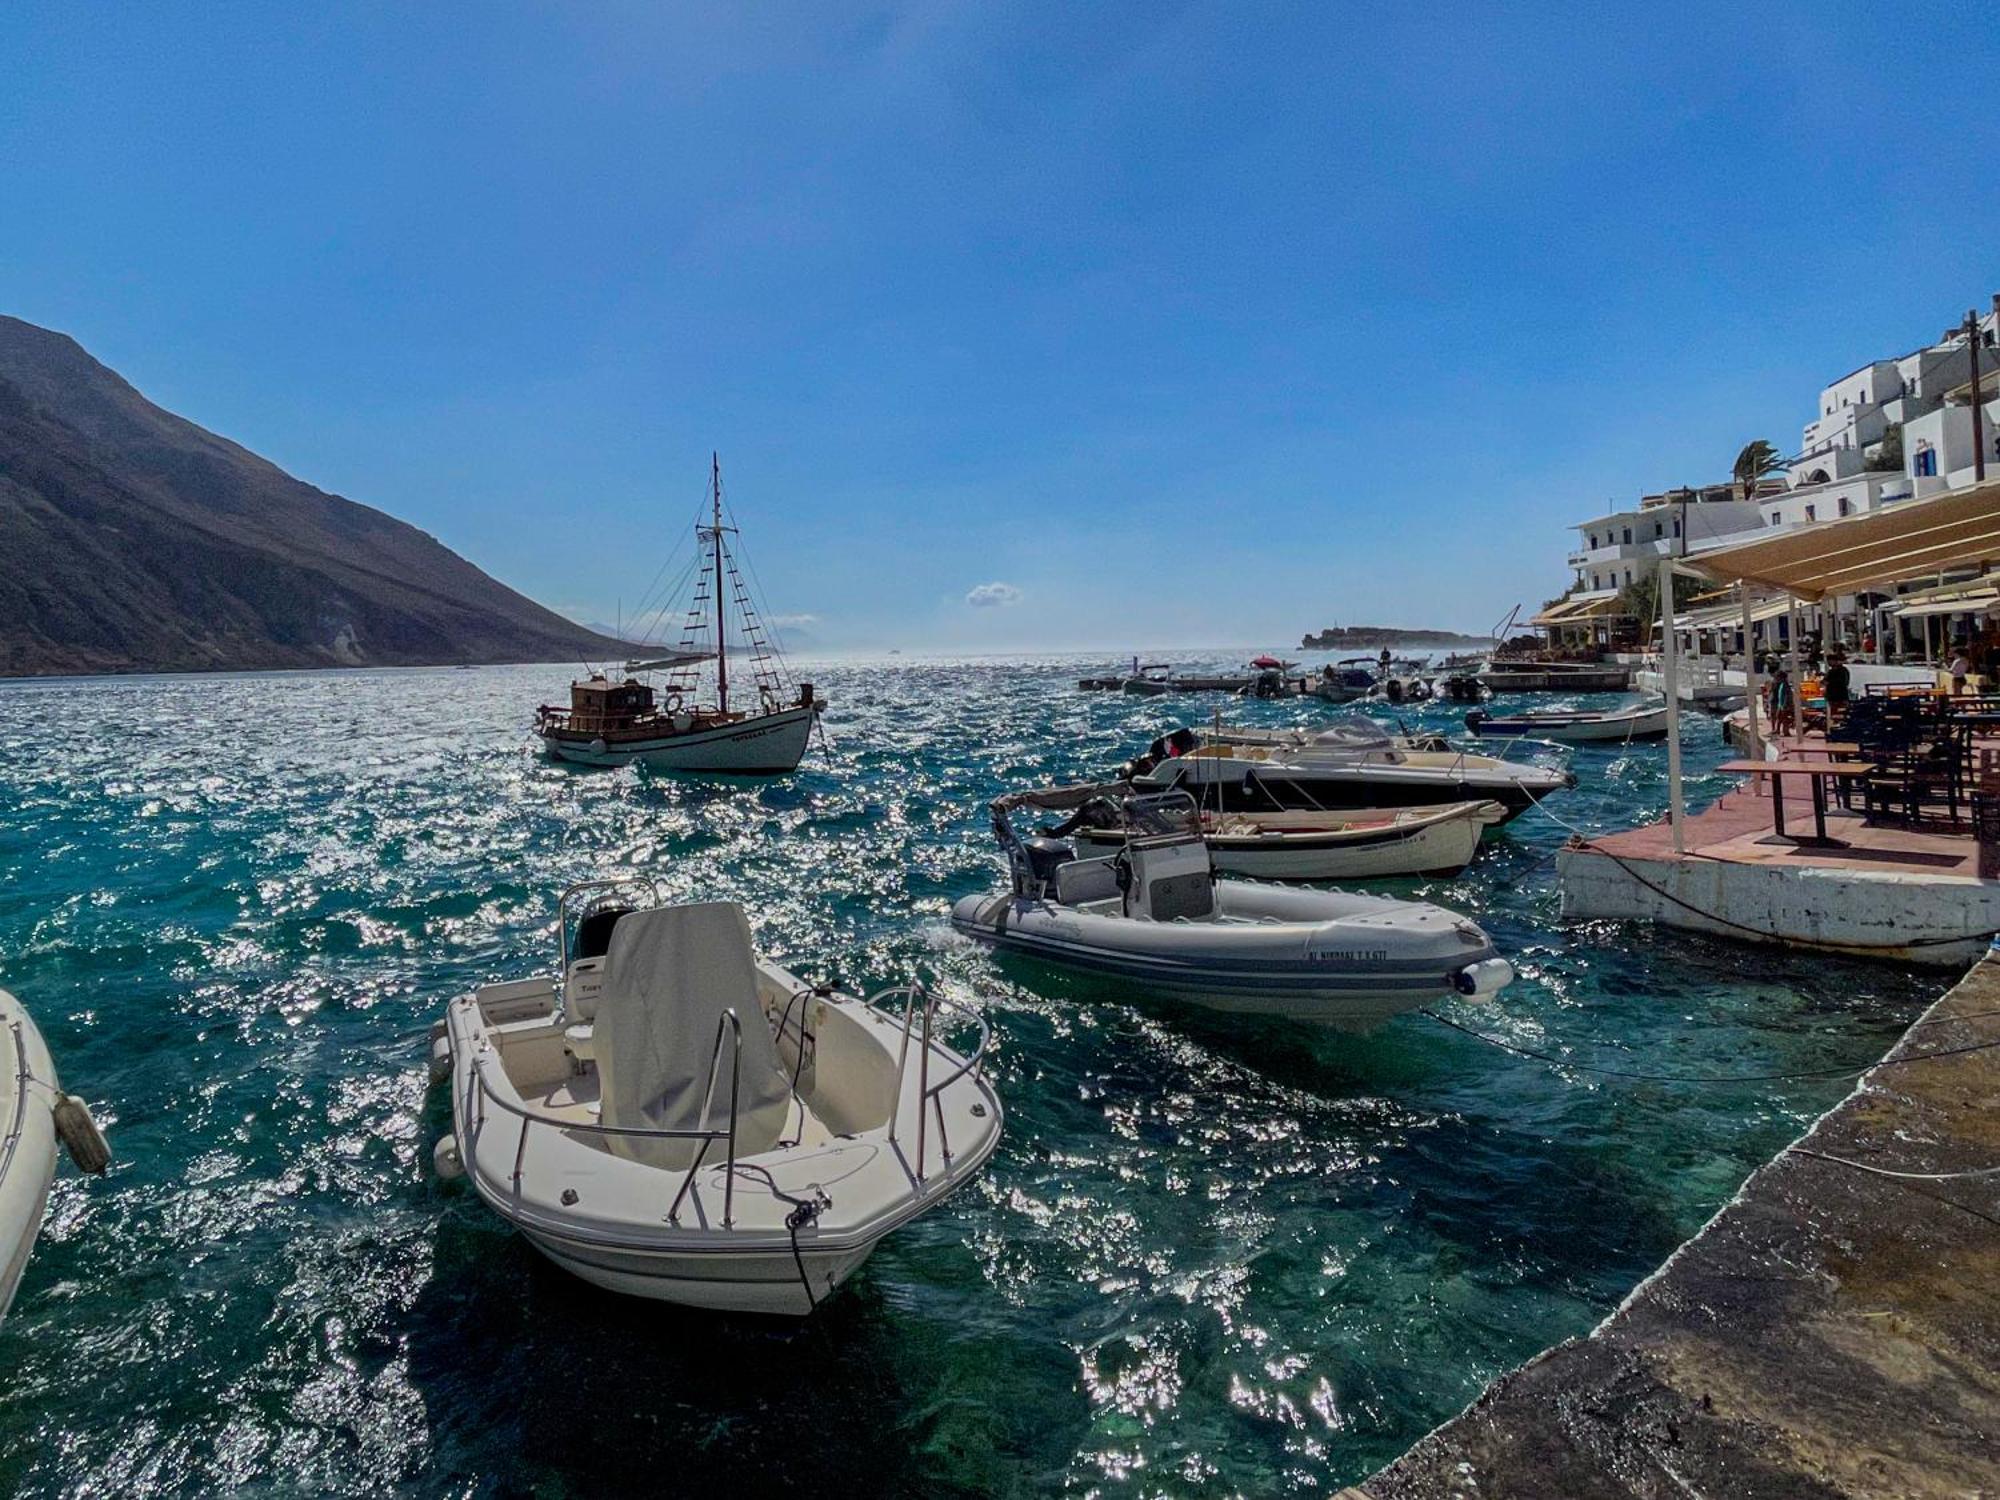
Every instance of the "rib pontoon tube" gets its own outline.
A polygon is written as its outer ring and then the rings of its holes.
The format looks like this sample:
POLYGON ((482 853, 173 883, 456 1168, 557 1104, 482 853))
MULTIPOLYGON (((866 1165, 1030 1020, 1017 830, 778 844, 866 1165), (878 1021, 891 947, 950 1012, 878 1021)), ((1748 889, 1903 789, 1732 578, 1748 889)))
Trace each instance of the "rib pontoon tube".
POLYGON ((805 1315, 853 1273, 885 1235, 935 1206, 979 1171, 999 1142, 1001 1104, 983 1075, 985 1022, 967 1012, 980 1044, 963 1055, 938 1039, 951 1003, 915 984, 864 1001, 811 985, 754 954, 742 909, 731 902, 672 907, 621 905, 618 883, 592 882, 566 892, 560 908, 562 967, 558 977, 485 986, 451 1004, 442 1023, 453 1093, 453 1131, 435 1155, 442 1176, 468 1175, 481 1198, 551 1259, 583 1279, 613 1291, 714 1309, 805 1315))
POLYGON ((1021 840, 1010 826, 1009 811, 1027 805, 1051 810, 1079 806, 1105 789, 1085 787, 1016 794, 993 803, 994 829, 1011 866, 1011 889, 962 899, 952 911, 953 928, 977 940, 1066 966, 1111 975, 1220 1010, 1278 1016, 1344 1026, 1366 1026, 1447 995, 1490 995, 1512 979, 1513 971, 1476 924, 1434 905, 1339 892, 1293 890, 1215 877, 1207 848, 1197 833, 1131 834, 1116 856, 1078 860, 1067 845, 1047 836, 1021 840))

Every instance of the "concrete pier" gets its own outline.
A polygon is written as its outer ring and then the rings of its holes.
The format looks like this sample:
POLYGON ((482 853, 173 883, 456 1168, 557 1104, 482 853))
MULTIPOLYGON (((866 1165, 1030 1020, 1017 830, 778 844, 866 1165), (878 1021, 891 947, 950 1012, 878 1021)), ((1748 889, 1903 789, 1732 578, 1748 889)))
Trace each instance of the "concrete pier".
POLYGON ((1462 1497, 1864 1497, 2000 1497, 2000 1169, 2000 1087, 2000 963, 1988 958, 1913 1025, 1893 1052, 1803 1138, 1752 1177, 1732 1201, 1588 1337, 1564 1343, 1496 1382, 1470 1407, 1346 1496, 1346 1500, 1458 1500, 1462 1497), (1893 1179, 1850 1164, 1897 1173, 1984 1175, 1893 1179), (1971 1047, 1988 1049, 1912 1063, 1897 1060, 1971 1047))
POLYGON ((2000 930, 2000 881, 1979 879, 1977 842, 1965 831, 1870 822, 1835 809, 1827 820, 1837 845, 1824 848, 1794 845, 1773 835, 1773 795, 1783 795, 1789 831, 1812 833, 1814 820, 1806 787, 1795 782, 1759 796, 1756 787, 1732 791, 1685 821, 1683 853, 1674 850, 1671 826, 1664 822, 1575 841, 1557 857, 1563 916, 1569 920, 1637 919, 1744 940, 1844 952, 1959 969, 1985 950, 1988 935, 2000 930))

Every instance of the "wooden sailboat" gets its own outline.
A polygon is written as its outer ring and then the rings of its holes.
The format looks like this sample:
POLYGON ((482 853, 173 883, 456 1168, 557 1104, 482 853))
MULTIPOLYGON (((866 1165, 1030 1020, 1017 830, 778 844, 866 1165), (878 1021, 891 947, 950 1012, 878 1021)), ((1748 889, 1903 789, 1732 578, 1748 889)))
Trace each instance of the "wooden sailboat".
POLYGON ((808 681, 791 688, 782 660, 765 628, 725 539, 737 529, 724 524, 718 457, 712 463, 709 521, 695 528, 702 565, 677 649, 625 664, 620 681, 600 671, 572 684, 569 707, 541 706, 535 730, 552 757, 587 765, 616 766, 639 763, 660 769, 742 775, 778 775, 797 769, 824 704, 808 681), (740 649, 749 667, 749 702, 740 677, 732 705, 728 629, 731 604, 741 623, 740 649), (712 703, 700 701, 701 674, 712 661, 716 693, 712 703), (644 677, 657 671, 669 674, 659 689, 644 677))

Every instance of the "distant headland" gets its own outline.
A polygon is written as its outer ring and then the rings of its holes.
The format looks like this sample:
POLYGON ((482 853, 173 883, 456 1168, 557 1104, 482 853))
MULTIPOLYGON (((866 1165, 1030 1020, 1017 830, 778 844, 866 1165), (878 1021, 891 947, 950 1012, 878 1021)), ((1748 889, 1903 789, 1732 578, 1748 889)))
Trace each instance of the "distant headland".
POLYGON ((1494 643, 1490 637, 1469 635, 1448 631, 1358 625, 1343 627, 1330 627, 1316 634, 1308 633, 1301 639, 1301 650, 1335 650, 1366 646, 1415 647, 1487 646, 1494 643))

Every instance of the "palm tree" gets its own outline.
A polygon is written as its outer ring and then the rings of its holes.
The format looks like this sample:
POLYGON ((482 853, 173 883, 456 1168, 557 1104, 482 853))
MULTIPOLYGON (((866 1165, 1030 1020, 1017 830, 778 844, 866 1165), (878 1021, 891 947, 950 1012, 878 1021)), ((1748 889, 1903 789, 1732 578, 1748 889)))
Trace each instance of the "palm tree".
POLYGON ((1759 439, 1745 445, 1736 458, 1732 472, 1744 500, 1754 499, 1760 479, 1785 468, 1785 464, 1775 449, 1768 441, 1759 439))

